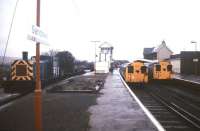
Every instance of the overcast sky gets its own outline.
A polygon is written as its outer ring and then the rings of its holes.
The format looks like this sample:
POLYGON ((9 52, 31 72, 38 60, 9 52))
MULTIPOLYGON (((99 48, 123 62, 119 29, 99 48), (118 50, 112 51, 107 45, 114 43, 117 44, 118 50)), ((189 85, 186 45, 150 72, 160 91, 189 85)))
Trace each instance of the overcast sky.
MULTIPOLYGON (((41 0, 41 27, 47 32, 49 40, 50 46, 41 46, 41 52, 48 51, 49 49, 62 50, 69 50, 77 59, 86 60, 94 60, 94 43, 90 42, 91 41, 98 40, 103 42, 106 41, 114 46, 114 59, 126 59, 131 60, 142 57, 143 49, 145 47, 152 47, 161 44, 161 40, 165 40, 167 45, 174 53, 178 53, 182 50, 194 50, 194 45, 189 42, 193 40, 200 44, 200 7, 199 9, 200 1, 198 0, 41 0)), ((19 0, 7 52, 7 56, 16 56, 20 57, 22 50, 29 51, 29 55, 35 55, 35 43, 27 40, 27 35, 31 30, 31 25, 35 24, 36 0, 19 0)), ((5 48, 5 45, 16 0, 0 0, 0 55, 2 55, 5 48)), ((197 47, 200 51, 200 46, 197 47)))

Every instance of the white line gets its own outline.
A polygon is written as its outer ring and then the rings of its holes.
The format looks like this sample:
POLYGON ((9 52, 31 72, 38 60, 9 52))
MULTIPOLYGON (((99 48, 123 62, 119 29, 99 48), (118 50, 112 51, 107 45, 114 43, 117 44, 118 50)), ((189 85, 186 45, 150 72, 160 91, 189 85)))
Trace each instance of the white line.
POLYGON ((5 104, 1 106, 0 107, 0 111, 1 111, 7 107, 11 106, 13 103, 14 102, 10 102, 5 104))
POLYGON ((136 101, 145 113, 155 126, 159 131, 165 131, 165 130, 161 125, 156 119, 150 112, 142 103, 135 94, 134 94, 126 83, 121 76, 120 73, 119 73, 121 80, 125 86, 128 90, 131 95, 136 101))
POLYGON ((180 78, 173 78, 176 80, 181 80, 187 82, 196 84, 200 84, 199 82, 188 80, 180 78))

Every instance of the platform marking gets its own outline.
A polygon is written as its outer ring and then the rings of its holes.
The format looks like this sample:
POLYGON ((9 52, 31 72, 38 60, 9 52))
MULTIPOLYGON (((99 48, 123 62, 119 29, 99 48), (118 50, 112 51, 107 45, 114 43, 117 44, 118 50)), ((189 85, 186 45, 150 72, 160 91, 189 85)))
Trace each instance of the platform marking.
POLYGON ((147 116, 152 122, 159 131, 165 131, 165 129, 163 127, 151 113, 142 103, 136 95, 134 94, 126 83, 121 76, 121 74, 119 72, 118 70, 118 72, 120 76, 121 80, 125 86, 128 90, 131 95, 136 101, 145 113, 147 116))
POLYGON ((196 84, 200 84, 200 83, 195 81, 183 79, 181 78, 174 78, 172 79, 179 80, 187 82, 196 84))

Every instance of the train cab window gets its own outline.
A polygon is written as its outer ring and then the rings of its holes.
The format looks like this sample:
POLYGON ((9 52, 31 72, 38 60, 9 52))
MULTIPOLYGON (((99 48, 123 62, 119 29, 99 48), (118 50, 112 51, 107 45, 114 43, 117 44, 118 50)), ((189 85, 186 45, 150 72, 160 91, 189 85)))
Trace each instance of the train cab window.
POLYGON ((142 74, 147 73, 147 67, 146 66, 142 66, 141 69, 141 73, 144 73, 142 74))
POLYGON ((161 65, 157 65, 159 64, 155 65, 156 69, 156 71, 161 71, 161 65))
POLYGON ((167 67, 167 71, 172 71, 172 65, 168 65, 167 67))
POLYGON ((128 66, 128 73, 133 73, 133 69, 134 71, 133 67, 134 66, 128 66))
POLYGON ((25 65, 16 65, 16 76, 26 76, 27 74, 27 66, 25 65))

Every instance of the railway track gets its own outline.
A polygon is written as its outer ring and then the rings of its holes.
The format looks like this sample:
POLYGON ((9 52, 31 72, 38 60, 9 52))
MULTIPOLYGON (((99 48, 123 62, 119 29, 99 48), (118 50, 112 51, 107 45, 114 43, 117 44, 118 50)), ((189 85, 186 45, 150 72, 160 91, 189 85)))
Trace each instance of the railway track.
POLYGON ((191 94, 187 96, 188 95, 183 95, 184 93, 180 91, 178 94, 176 87, 171 87, 163 85, 159 85, 153 84, 154 85, 149 85, 144 88, 132 88, 132 90, 140 100, 155 117, 160 123, 167 131, 175 131, 184 130, 188 131, 193 130, 199 130, 200 128, 200 110, 197 103, 197 98, 191 102, 191 94))

